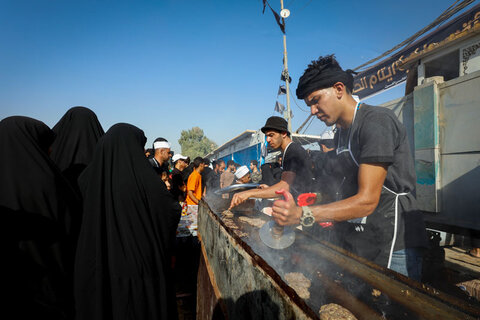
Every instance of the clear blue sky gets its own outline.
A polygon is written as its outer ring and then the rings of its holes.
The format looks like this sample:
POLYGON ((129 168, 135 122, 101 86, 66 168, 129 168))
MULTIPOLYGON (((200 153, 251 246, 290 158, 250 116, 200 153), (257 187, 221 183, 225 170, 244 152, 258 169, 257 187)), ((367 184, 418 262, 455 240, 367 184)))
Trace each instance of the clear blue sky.
MULTIPOLYGON (((115 123, 128 122, 143 129, 150 145, 154 138, 162 136, 172 142, 174 151, 181 152, 177 141, 182 131, 199 125, 208 137, 220 145, 246 130, 260 128, 268 117, 275 114, 274 109, 282 66, 283 45, 281 33, 269 9, 262 14, 262 0, 216 0, 129 1, 51 0, 0 0, 0 119, 13 115, 24 115, 41 120, 52 127, 71 106, 81 105, 89 107, 96 113, 105 130, 115 123)), ((289 67, 294 92, 299 78, 310 61, 321 55, 335 53, 343 68, 353 68, 389 49, 431 22, 455 1, 450 0, 355 1, 285 0, 285 5, 292 13, 286 21, 289 67)), ((292 125, 294 131, 309 116, 292 102, 293 118, 292 125)), ((368 102, 379 103, 403 95, 401 87, 368 102)), ((316 118, 305 133, 319 135, 325 128, 316 118)), ((279 11, 280 0, 270 0, 271 5, 279 11)), ((299 104, 306 111, 303 100, 299 104)), ((282 96, 279 102, 286 103, 282 96)))

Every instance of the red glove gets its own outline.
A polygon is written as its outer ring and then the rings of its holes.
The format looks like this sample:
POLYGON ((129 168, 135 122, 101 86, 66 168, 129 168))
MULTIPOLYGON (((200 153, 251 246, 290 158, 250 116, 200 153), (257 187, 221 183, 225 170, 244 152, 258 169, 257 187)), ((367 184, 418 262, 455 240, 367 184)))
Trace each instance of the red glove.
POLYGON ((317 195, 315 194, 317 193, 302 193, 304 194, 300 194, 297 199, 297 204, 300 206, 305 206, 312 205, 315 203, 317 195))

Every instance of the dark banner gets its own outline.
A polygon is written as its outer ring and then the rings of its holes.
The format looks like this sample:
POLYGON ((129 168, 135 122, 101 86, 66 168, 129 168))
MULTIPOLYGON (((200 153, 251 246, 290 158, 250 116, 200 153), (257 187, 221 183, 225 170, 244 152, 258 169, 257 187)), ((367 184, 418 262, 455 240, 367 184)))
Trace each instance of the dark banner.
POLYGON ((354 79, 354 83, 353 94, 358 95, 361 100, 372 95, 388 89, 397 85, 405 81, 407 77, 407 70, 402 67, 404 63, 426 53, 474 32, 480 32, 480 3, 474 7, 432 33, 420 39, 393 56, 362 72, 356 75, 354 79))

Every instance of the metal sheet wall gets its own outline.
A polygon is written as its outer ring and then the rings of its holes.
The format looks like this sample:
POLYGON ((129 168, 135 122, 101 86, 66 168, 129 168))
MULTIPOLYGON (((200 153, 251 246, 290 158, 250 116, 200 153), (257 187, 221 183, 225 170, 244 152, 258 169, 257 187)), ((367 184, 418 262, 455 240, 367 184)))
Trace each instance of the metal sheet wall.
POLYGON ((222 159, 226 162, 229 160, 233 160, 241 165, 245 165, 248 167, 250 163, 251 160, 256 160, 260 162, 261 149, 261 145, 257 144, 242 150, 235 152, 230 155, 224 157, 220 159, 222 159))
POLYGON ((480 230, 480 145, 480 127, 479 123, 480 115, 480 71, 446 82, 439 86, 439 107, 440 119, 439 123, 441 155, 440 159, 441 195, 441 215, 432 218, 437 222, 473 229, 480 230))

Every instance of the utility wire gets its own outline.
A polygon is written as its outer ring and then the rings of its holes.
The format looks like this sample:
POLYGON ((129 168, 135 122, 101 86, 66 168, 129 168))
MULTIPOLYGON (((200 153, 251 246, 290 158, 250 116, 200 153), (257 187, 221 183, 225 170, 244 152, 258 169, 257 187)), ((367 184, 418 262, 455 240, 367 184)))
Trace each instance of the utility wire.
POLYGON ((288 4, 286 4, 285 8, 290 7, 293 2, 295 2, 295 0, 291 0, 288 4))
MULTIPOLYGON (((297 10, 290 10, 295 13, 295 14, 291 16, 288 18, 290 22, 297 19, 299 17, 299 13, 303 12, 307 7, 311 4, 312 0, 309 0, 308 2, 299 9, 297 10)), ((286 7, 286 8, 290 6, 290 4, 294 2, 294 0, 292 0, 286 7)))
POLYGON ((307 110, 302 108, 297 102, 294 96, 293 95, 293 94, 290 87, 289 86, 289 90, 291 97, 292 97, 294 102, 301 111, 308 113, 309 113, 311 112, 307 110))
POLYGON ((309 0, 304 6, 297 11, 296 12, 297 15, 307 7, 312 1, 313 0, 309 0))
POLYGON ((461 10, 476 0, 464 0, 459 4, 455 6, 455 4, 460 0, 457 0, 448 8, 437 18, 433 22, 402 42, 391 49, 387 51, 381 55, 375 58, 370 60, 363 64, 355 68, 354 71, 356 71, 364 67, 373 63, 395 51, 398 49, 410 44, 419 37, 436 26, 442 23, 456 13, 461 10))
POLYGON ((312 123, 315 117, 311 117, 311 119, 307 126, 306 127, 303 131, 303 134, 305 134, 305 133, 309 127, 312 123))
POLYGON ((299 143, 300 141, 300 144, 305 145, 310 144, 315 142, 316 141, 311 141, 307 138, 302 137, 298 136, 294 137, 296 138, 299 143))
POLYGON ((300 126, 295 132, 296 133, 300 133, 300 132, 310 119, 313 115, 311 113, 308 118, 307 116, 307 118, 300 126))

